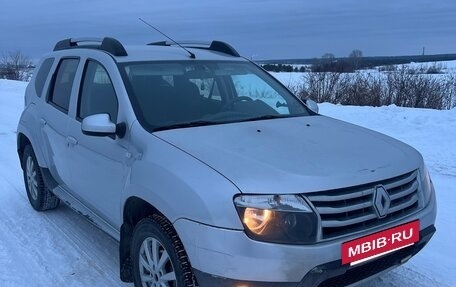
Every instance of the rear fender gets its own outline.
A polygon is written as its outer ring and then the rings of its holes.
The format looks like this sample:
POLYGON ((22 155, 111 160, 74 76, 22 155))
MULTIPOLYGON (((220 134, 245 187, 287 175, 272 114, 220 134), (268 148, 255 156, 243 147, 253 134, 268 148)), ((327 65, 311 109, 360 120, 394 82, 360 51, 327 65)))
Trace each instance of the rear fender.
POLYGON ((42 123, 40 121, 36 116, 36 105, 32 103, 26 107, 21 116, 19 122, 17 130, 17 149, 20 160, 22 163, 22 157, 23 149, 28 141, 32 146, 37 160, 40 167, 48 167, 48 163, 45 150, 43 146, 41 131, 41 127, 42 123))

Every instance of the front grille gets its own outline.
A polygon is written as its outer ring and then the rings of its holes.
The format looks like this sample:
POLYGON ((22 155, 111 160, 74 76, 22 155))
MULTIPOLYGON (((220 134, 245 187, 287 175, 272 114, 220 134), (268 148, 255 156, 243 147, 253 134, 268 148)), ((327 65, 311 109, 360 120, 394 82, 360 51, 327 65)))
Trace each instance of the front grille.
POLYGON ((355 187, 312 193, 305 195, 315 207, 321 218, 321 229, 322 239, 328 239, 353 233, 387 223, 404 217, 416 211, 419 207, 419 191, 418 170, 391 179, 355 187), (391 200, 391 203, 385 217, 379 218, 373 204, 373 200, 375 189, 379 185, 383 185, 391 200))

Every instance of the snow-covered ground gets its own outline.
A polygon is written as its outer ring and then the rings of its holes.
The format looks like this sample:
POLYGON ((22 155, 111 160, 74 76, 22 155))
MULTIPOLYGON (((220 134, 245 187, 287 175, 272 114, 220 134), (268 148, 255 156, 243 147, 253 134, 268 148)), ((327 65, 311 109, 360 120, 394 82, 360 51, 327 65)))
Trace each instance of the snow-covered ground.
MULTIPOLYGON (((27 83, 0 80, 0 173, 0 273, 0 286, 131 286, 120 282, 118 278, 118 246, 116 242, 93 226, 84 218, 63 205, 56 210, 43 213, 35 212, 29 205, 24 188, 21 171, 17 157, 15 132, 18 119, 23 106, 23 95, 27 83)), ((456 217, 454 213, 456 198, 454 191, 456 184, 456 109, 445 111, 403 108, 393 106, 373 108, 367 107, 338 106, 330 104, 321 104, 320 109, 322 114, 337 118, 373 129, 397 138, 417 148, 423 155, 427 163, 435 185, 439 207, 437 223, 437 233, 425 249, 406 264, 379 278, 360 285, 364 287, 395 286, 446 286, 456 286, 456 248, 452 246, 456 233, 456 217)), ((288 80, 285 72, 279 78, 283 81, 288 80)))
POLYGON ((442 72, 447 73, 456 73, 456 61, 440 61, 442 62, 438 62, 418 63, 412 63, 405 65, 412 68, 418 68, 425 67, 423 68, 434 67, 438 67, 442 68, 442 72))

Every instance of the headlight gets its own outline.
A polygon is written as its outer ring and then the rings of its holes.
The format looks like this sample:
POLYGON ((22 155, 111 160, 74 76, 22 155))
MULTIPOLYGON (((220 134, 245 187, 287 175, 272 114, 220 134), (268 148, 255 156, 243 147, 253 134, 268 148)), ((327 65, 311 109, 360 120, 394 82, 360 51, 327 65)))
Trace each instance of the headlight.
POLYGON ((249 237, 255 240, 278 243, 301 244, 312 243, 316 241, 318 222, 317 217, 303 197, 296 195, 240 195, 234 198, 235 205, 246 232, 249 237))
POLYGON ((427 205, 428 201, 429 202, 431 195, 433 191, 433 187, 432 180, 431 180, 429 172, 425 165, 422 165, 424 166, 420 169, 421 173, 423 195, 424 201, 424 205, 427 205))

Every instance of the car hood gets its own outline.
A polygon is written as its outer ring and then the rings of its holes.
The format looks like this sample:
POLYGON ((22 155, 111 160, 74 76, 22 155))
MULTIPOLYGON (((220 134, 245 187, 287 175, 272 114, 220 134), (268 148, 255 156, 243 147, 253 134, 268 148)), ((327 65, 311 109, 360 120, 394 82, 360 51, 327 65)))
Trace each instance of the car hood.
POLYGON ((153 133, 163 140, 187 153, 214 169, 233 183, 244 193, 271 194, 302 193, 346 187, 378 181, 404 174, 418 168, 422 161, 420 154, 409 146, 399 141, 376 132, 357 126, 320 115, 236 123, 162 131, 153 133))

